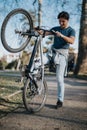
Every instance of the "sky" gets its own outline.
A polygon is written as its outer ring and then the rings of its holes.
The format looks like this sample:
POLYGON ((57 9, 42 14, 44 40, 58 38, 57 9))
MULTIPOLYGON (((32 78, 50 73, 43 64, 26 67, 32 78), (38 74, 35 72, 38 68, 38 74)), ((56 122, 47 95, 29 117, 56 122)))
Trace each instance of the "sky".
MULTIPOLYGON (((71 46, 74 48, 77 50, 78 50, 78 46, 79 40, 78 41, 79 35, 80 22, 81 10, 81 6, 82 0, 49 0, 51 1, 47 0, 42 0, 42 21, 41 25, 50 28, 54 26, 57 26, 58 24, 57 16, 59 12, 64 11, 68 11, 70 15, 70 20, 69 22, 70 26, 74 28, 76 32, 76 38, 75 43, 71 46)), ((36 12, 36 16, 38 13, 38 5, 36 2, 33 7, 33 4, 31 4, 35 1, 33 0, 0 0, 0 33, 1 31, 1 26, 4 19, 7 14, 12 10, 16 8, 22 8, 28 11, 31 10, 36 12), (18 3, 14 2, 17 1, 18 1, 18 3)), ((6 51, 2 45, 1 40, 1 35, 0 38, 0 58, 3 54, 7 54, 10 53, 6 51)), ((36 24, 37 26, 37 23, 36 24)))

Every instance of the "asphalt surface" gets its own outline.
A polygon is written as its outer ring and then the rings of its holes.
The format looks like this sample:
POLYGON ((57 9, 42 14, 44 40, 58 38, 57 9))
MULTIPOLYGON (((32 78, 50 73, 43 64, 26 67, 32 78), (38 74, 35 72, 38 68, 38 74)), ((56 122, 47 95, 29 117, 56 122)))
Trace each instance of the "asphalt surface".
POLYGON ((9 113, 5 116, 0 119, 0 130, 39 130, 87 130, 87 81, 85 80, 78 79, 72 78, 65 78, 65 98, 64 102, 63 107, 56 110, 55 107, 55 106, 57 99, 57 92, 56 79, 55 75, 53 76, 48 76, 46 77, 48 88, 48 95, 46 103, 43 109, 37 113, 31 114, 30 114, 25 110, 24 106, 19 107, 13 111, 9 113))

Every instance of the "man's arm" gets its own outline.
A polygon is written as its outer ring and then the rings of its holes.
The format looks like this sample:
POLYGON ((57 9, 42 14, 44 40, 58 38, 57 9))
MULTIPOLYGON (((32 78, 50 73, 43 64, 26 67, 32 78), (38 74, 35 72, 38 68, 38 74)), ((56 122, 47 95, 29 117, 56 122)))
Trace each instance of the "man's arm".
MULTIPOLYGON (((52 30, 50 31, 45 31, 45 36, 51 35, 55 35, 62 38, 67 42, 71 44, 73 44, 75 40, 75 37, 73 36, 68 37, 64 35, 57 31, 52 30)), ((35 29, 41 36, 42 34, 43 36, 44 32, 43 30, 35 29)))
POLYGON ((73 36, 68 37, 64 35, 57 31, 56 32, 56 36, 63 38, 65 41, 71 44, 73 44, 75 40, 75 37, 73 36))

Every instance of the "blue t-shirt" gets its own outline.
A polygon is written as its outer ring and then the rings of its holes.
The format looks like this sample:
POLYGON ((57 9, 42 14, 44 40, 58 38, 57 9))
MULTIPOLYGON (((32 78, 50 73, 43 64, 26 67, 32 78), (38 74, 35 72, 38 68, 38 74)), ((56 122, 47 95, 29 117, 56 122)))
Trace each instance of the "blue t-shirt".
MULTIPOLYGON (((70 44, 66 42, 63 38, 56 36, 54 36, 54 41, 53 48, 58 49, 68 49, 70 44)), ((63 29, 59 26, 55 26, 57 27, 54 27, 50 30, 58 31, 65 36, 70 37, 70 36, 74 36, 75 38, 75 30, 72 28, 70 26, 64 29, 63 29)))

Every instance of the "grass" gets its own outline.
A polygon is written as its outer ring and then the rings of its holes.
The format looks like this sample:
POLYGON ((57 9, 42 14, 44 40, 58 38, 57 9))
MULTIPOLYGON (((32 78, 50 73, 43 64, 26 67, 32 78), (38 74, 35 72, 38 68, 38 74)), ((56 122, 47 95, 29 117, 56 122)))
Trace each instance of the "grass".
POLYGON ((16 81, 20 79, 12 77, 4 77, 0 76, 0 117, 2 117, 16 108, 21 105, 22 105, 22 93, 17 94, 12 96, 9 98, 9 94, 10 95, 20 90, 23 85, 22 83, 16 81))
POLYGON ((79 73, 81 74, 75 75, 71 72, 68 74, 68 77, 73 78, 84 80, 87 80, 87 74, 79 73))

